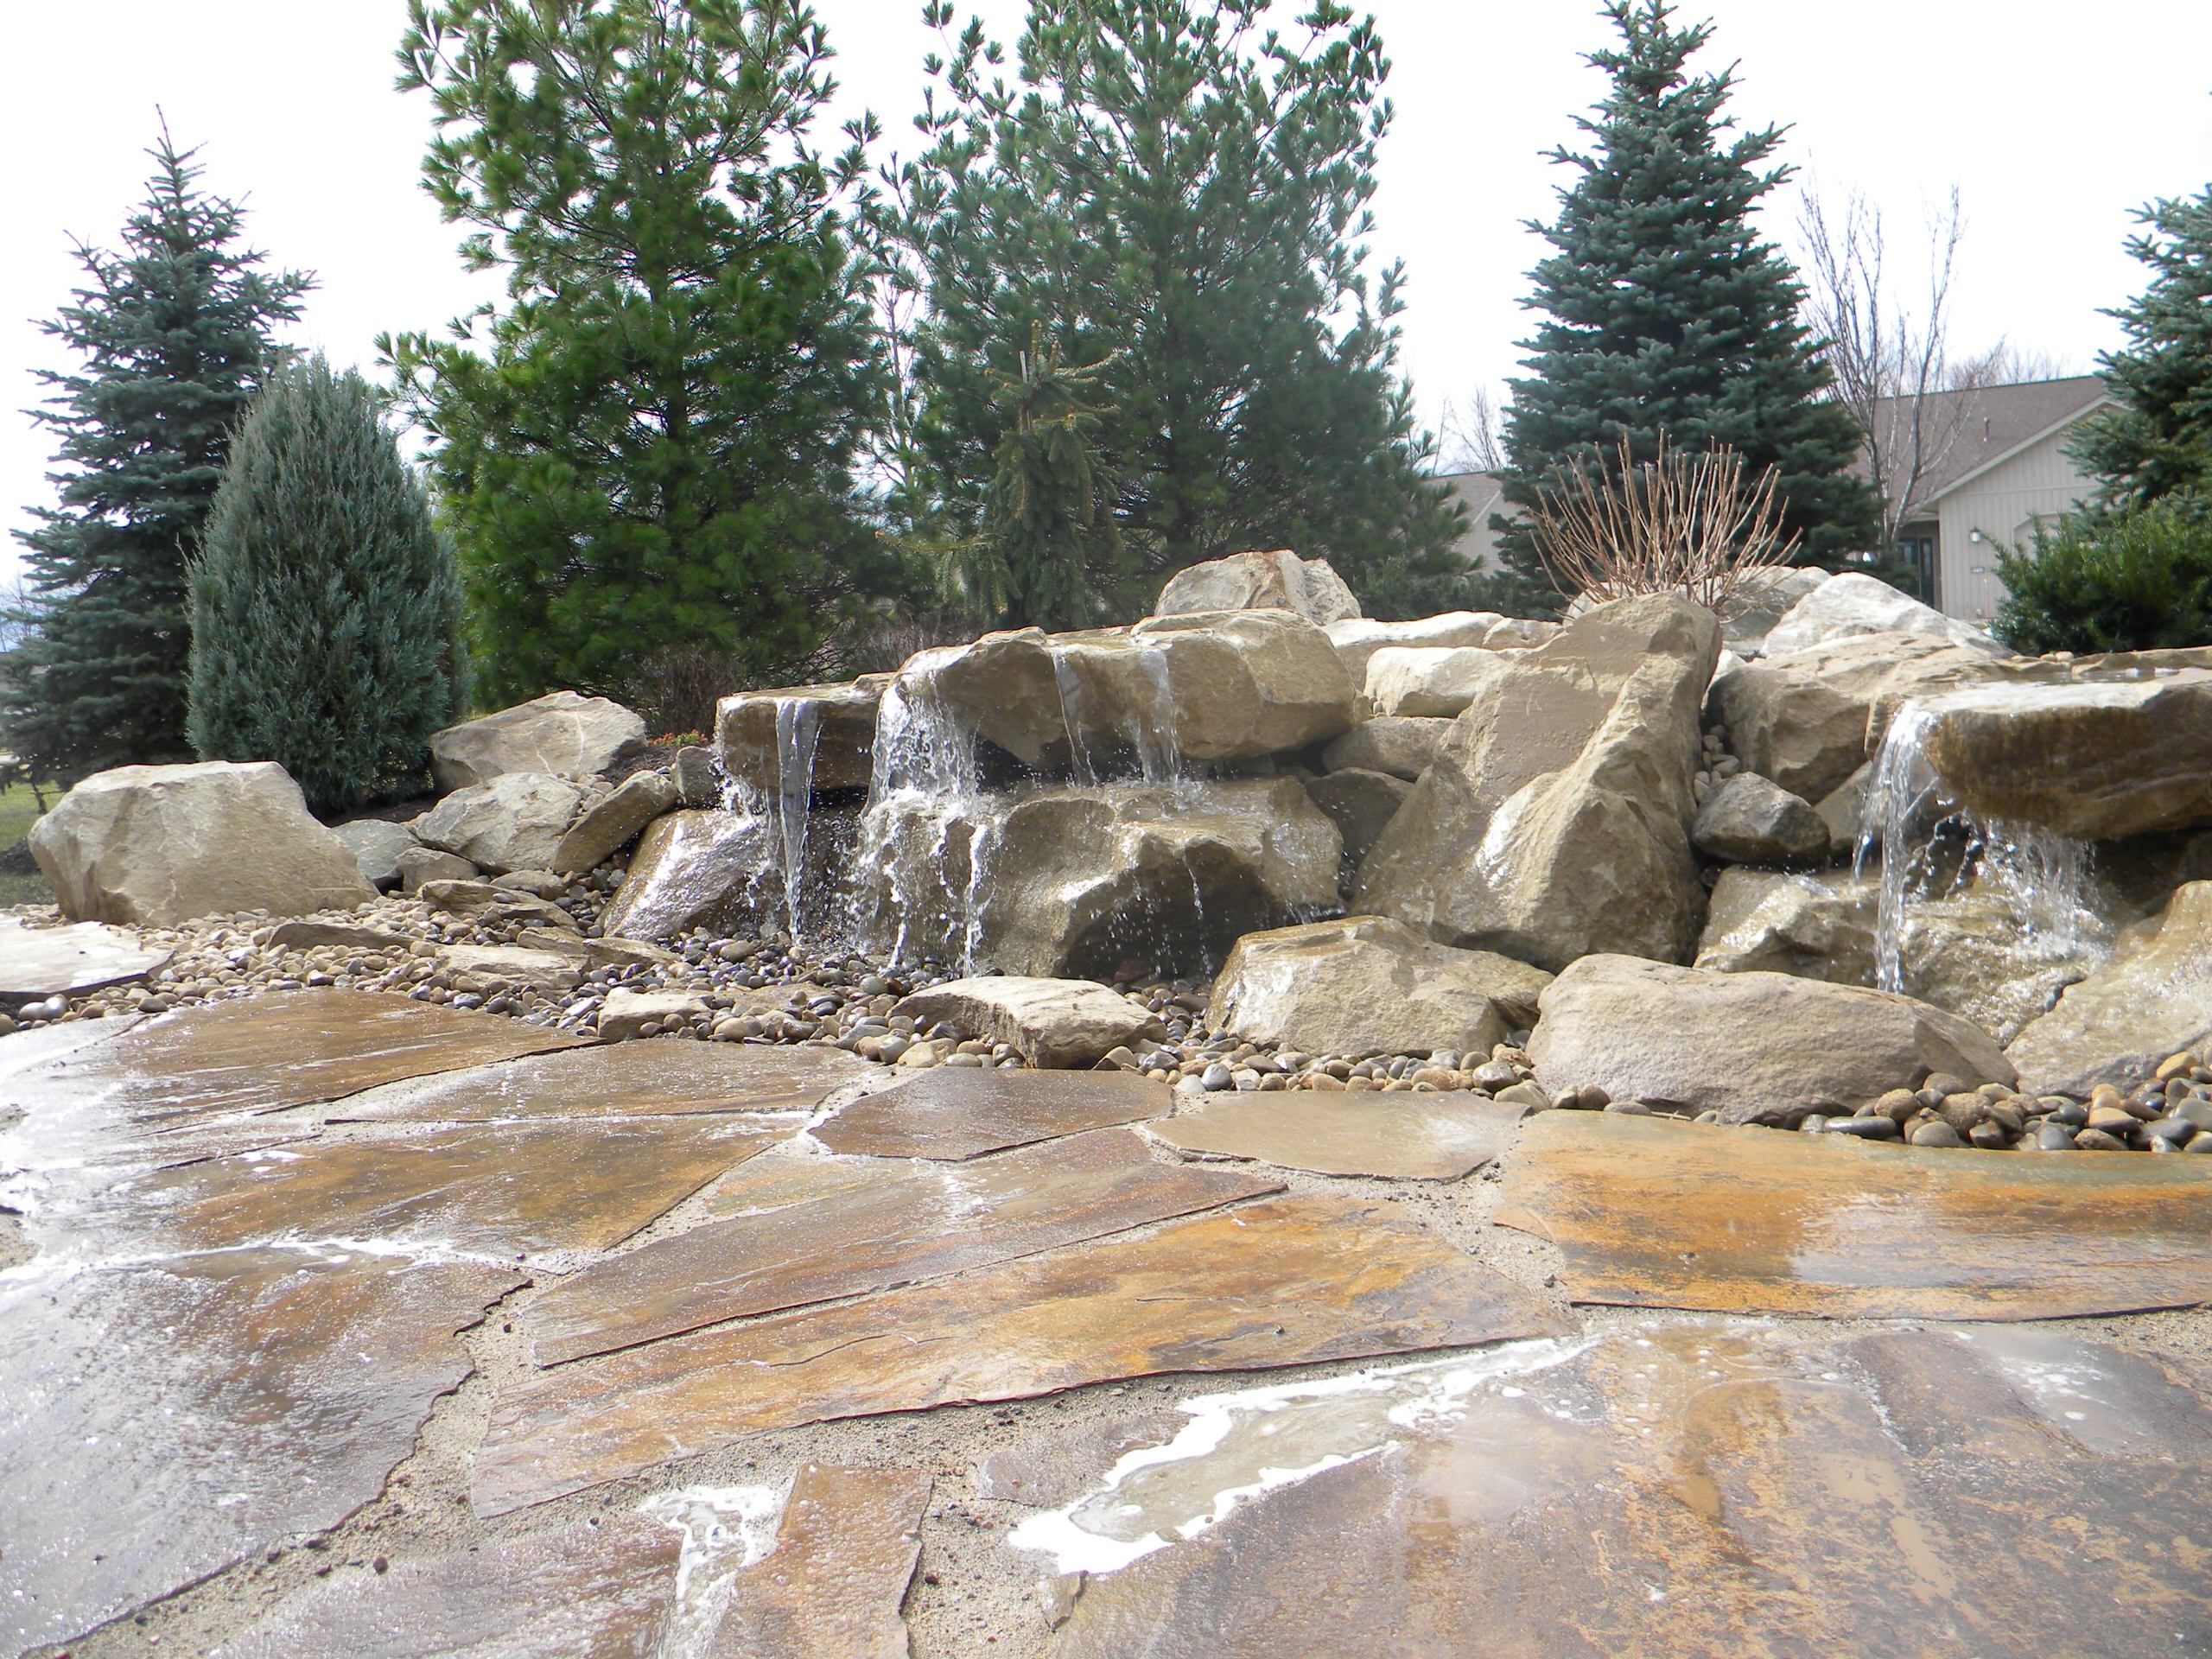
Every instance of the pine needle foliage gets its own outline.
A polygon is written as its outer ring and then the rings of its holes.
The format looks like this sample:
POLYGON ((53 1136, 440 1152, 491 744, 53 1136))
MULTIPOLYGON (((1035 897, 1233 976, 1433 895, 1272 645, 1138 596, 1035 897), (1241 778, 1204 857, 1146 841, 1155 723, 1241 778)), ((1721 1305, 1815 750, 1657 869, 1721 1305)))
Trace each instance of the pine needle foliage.
POLYGON ((35 774, 71 779, 106 766, 187 760, 188 566, 216 492, 234 429, 257 388, 284 359, 274 331, 296 316, 310 276, 264 268, 264 256, 242 244, 242 207, 202 191, 196 150, 179 150, 164 128, 149 153, 155 165, 145 201, 124 226, 119 250, 76 245, 85 283, 43 331, 83 359, 77 370, 39 372, 52 396, 30 417, 58 437, 57 505, 35 507, 23 541, 30 604, 16 620, 28 630, 0 684, 8 746, 35 774))
POLYGON ((200 759, 280 761, 320 812, 331 813, 418 791, 428 779, 428 737, 461 713, 461 590, 449 544, 436 528, 423 484, 409 471, 381 418, 380 395, 354 372, 334 372, 320 356, 281 372, 253 404, 233 442, 191 576, 190 739, 200 759))

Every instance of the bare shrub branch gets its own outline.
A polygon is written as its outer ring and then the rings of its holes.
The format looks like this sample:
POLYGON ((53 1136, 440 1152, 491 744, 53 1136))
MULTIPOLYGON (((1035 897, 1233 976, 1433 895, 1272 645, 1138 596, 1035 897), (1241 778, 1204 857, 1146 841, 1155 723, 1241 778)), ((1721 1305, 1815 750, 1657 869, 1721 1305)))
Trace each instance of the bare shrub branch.
POLYGON ((1662 436, 1654 459, 1638 463, 1624 435, 1616 467, 1580 465, 1562 488, 1540 488, 1531 519, 1538 551, 1559 592, 1571 599, 1580 594, 1598 601, 1649 593, 1678 592, 1726 619, 1756 599, 1767 573, 1788 565, 1798 543, 1796 535, 1782 538, 1777 497, 1778 475, 1771 466, 1747 486, 1742 454, 1726 447, 1686 458, 1662 436))

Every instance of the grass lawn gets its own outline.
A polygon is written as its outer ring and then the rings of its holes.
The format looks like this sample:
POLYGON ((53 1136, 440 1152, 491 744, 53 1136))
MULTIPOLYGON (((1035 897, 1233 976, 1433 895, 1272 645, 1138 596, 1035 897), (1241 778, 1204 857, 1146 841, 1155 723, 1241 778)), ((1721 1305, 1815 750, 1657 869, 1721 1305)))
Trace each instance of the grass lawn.
MULTIPOLYGON (((23 839, 41 810, 29 785, 16 785, 0 791, 0 849, 10 849, 23 839)), ((7 867, 0 867, 0 906, 54 902, 53 890, 34 868, 20 874, 7 867)), ((47 792, 49 807, 58 797, 59 791, 50 788, 47 792)))

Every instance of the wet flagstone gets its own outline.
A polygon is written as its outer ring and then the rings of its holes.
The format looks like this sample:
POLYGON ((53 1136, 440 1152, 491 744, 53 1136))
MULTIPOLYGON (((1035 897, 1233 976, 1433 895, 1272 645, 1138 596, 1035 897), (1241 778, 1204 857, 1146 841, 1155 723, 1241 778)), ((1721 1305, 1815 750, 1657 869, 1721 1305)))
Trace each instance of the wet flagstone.
POLYGON ((676 1118, 478 1126, 399 1138, 315 1143, 262 1154, 240 1154, 168 1171, 135 1184, 131 1196, 160 1218, 161 1236, 175 1248, 205 1249, 280 1240, 344 1239, 507 1254, 607 1248, 630 1236, 729 1168, 793 1132, 789 1127, 676 1118))
POLYGON ((713 1659, 908 1659, 909 1641, 900 1607, 918 1558, 920 1523, 932 1484, 927 1473, 905 1469, 842 1468, 808 1464, 798 1472, 770 1554, 738 1573, 709 1652, 713 1659))
POLYGON ((460 1382, 470 1364, 456 1334, 520 1280, 497 1268, 254 1250, 59 1274, 26 1271, 0 1290, 0 1651, 65 1639, 293 1535, 327 1529, 376 1495, 387 1474, 410 1451, 435 1396, 460 1382))
POLYGON ((18 920, 0 918, 0 997, 38 998, 57 994, 71 994, 142 978, 168 963, 172 951, 139 948, 126 933, 96 922, 82 922, 54 927, 33 928, 18 920))
POLYGON ((1060 1136, 1161 1116, 1173 1108, 1173 1093, 1165 1082, 1129 1073, 942 1068, 849 1103, 813 1135, 833 1153, 957 1160, 1060 1136))
POLYGON ((1554 1241, 1564 1255, 1564 1282, 1576 1302, 1832 1316, 1980 1319, 2061 1318, 2196 1305, 2212 1299, 2212 1172, 2196 1159, 2074 1154, 1993 1153, 1871 1146, 1847 1137, 1813 1136, 1616 1116, 1552 1111, 1529 1120, 1506 1165, 1497 1221, 1554 1241))
POLYGON ((641 1517, 616 1514, 593 1524, 580 1523, 524 1538, 391 1562, 385 1574, 359 1567, 320 1580, 287 1598, 271 1614, 216 1651, 213 1659, 647 1659, 659 1651, 676 1581, 681 1536, 674 1529, 641 1517))
POLYGON ((1501 1155, 1525 1109, 1470 1091, 1428 1094, 1332 1093, 1299 1090, 1269 1094, 1223 1091, 1149 1127, 1147 1132, 1174 1147, 1325 1174, 1444 1180, 1462 1179, 1501 1155))
MULTIPOLYGON (((1280 1183, 1161 1162, 1128 1130, 1105 1130, 963 1163, 865 1160, 857 1181, 828 1180, 819 1199, 793 1195, 793 1171, 779 1169, 756 1183, 741 1169, 717 1188, 716 1205, 739 1213, 596 1263, 545 1291, 518 1315, 537 1364, 549 1365, 683 1332, 718 1321, 804 1305, 976 1268, 1280 1190, 1280 1183)), ((800 1171, 829 1176, 832 1160, 804 1160, 800 1171)))
POLYGON ((1052 1548, 1046 1562, 1090 1569, 1052 1650, 1058 1659, 1275 1659, 1291 1654, 1387 1653, 1409 1659, 1599 1659, 1599 1656, 2019 1656, 2205 1652, 2212 1644, 2212 1578, 2203 1545, 2202 1492, 2212 1470, 2212 1408, 2181 1380, 2150 1363, 2057 1332, 1910 1331, 1852 1341, 1821 1338, 1821 1329, 1711 1321, 1618 1330, 1592 1343, 1526 1344, 1471 1360, 1402 1367, 1363 1395, 1338 1382, 1187 1402, 1214 1427, 1078 1505, 1017 1529, 1015 1541, 1052 1548), (1961 1419, 2010 1415, 2020 1433, 1993 1446, 1961 1419))
POLYGON ((619 1044, 575 1049, 389 1084, 342 1099, 328 1113, 331 1121, 485 1122, 502 1119, 810 1110, 836 1087, 880 1071, 851 1053, 830 1047, 682 1042, 619 1044))
POLYGON ((24 1108, 67 1108, 95 1098, 118 1117, 153 1128, 177 1128, 208 1113, 266 1111, 330 1099, 401 1079, 576 1046, 581 1039, 496 1016, 370 993, 314 989, 269 995, 188 1009, 148 1020, 5 1080, 4 1097, 24 1108))
POLYGON ((1146 1234, 1084 1244, 837 1306, 777 1315, 538 1372, 499 1395, 475 1463, 473 1494, 480 1513, 499 1513, 721 1446, 761 1430, 969 1401, 1020 1398, 1112 1379, 1169 1372, 1257 1369, 1551 1333, 1558 1321, 1539 1301, 1437 1239, 1389 1203, 1286 1197, 1172 1224, 1146 1234))

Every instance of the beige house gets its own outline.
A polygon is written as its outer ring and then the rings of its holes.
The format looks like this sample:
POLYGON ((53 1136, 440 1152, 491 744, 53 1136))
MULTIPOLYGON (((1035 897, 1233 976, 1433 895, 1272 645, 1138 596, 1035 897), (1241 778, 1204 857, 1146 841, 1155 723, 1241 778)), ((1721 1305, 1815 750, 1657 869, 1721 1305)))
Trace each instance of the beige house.
POLYGON ((1907 498, 1896 550, 1919 574, 1919 597, 1951 616, 1979 623, 1993 619, 2005 594, 1995 570, 1999 549, 2026 545, 2037 522, 2064 515, 2089 494, 2093 483, 2064 452, 2075 426, 2109 399, 2100 377, 2081 376, 1935 394, 1919 410, 1921 463, 1916 478, 1905 479, 1912 409, 1908 399, 1886 400, 1881 416, 1891 458, 1892 494, 1907 498))
POLYGON ((1467 524, 1455 549, 1463 562, 1470 567, 1498 568, 1496 556, 1497 537, 1489 523, 1493 513, 1499 510, 1500 480, 1497 474, 1479 471, 1438 475, 1438 481, 1449 486, 1454 497, 1467 508, 1467 524))

